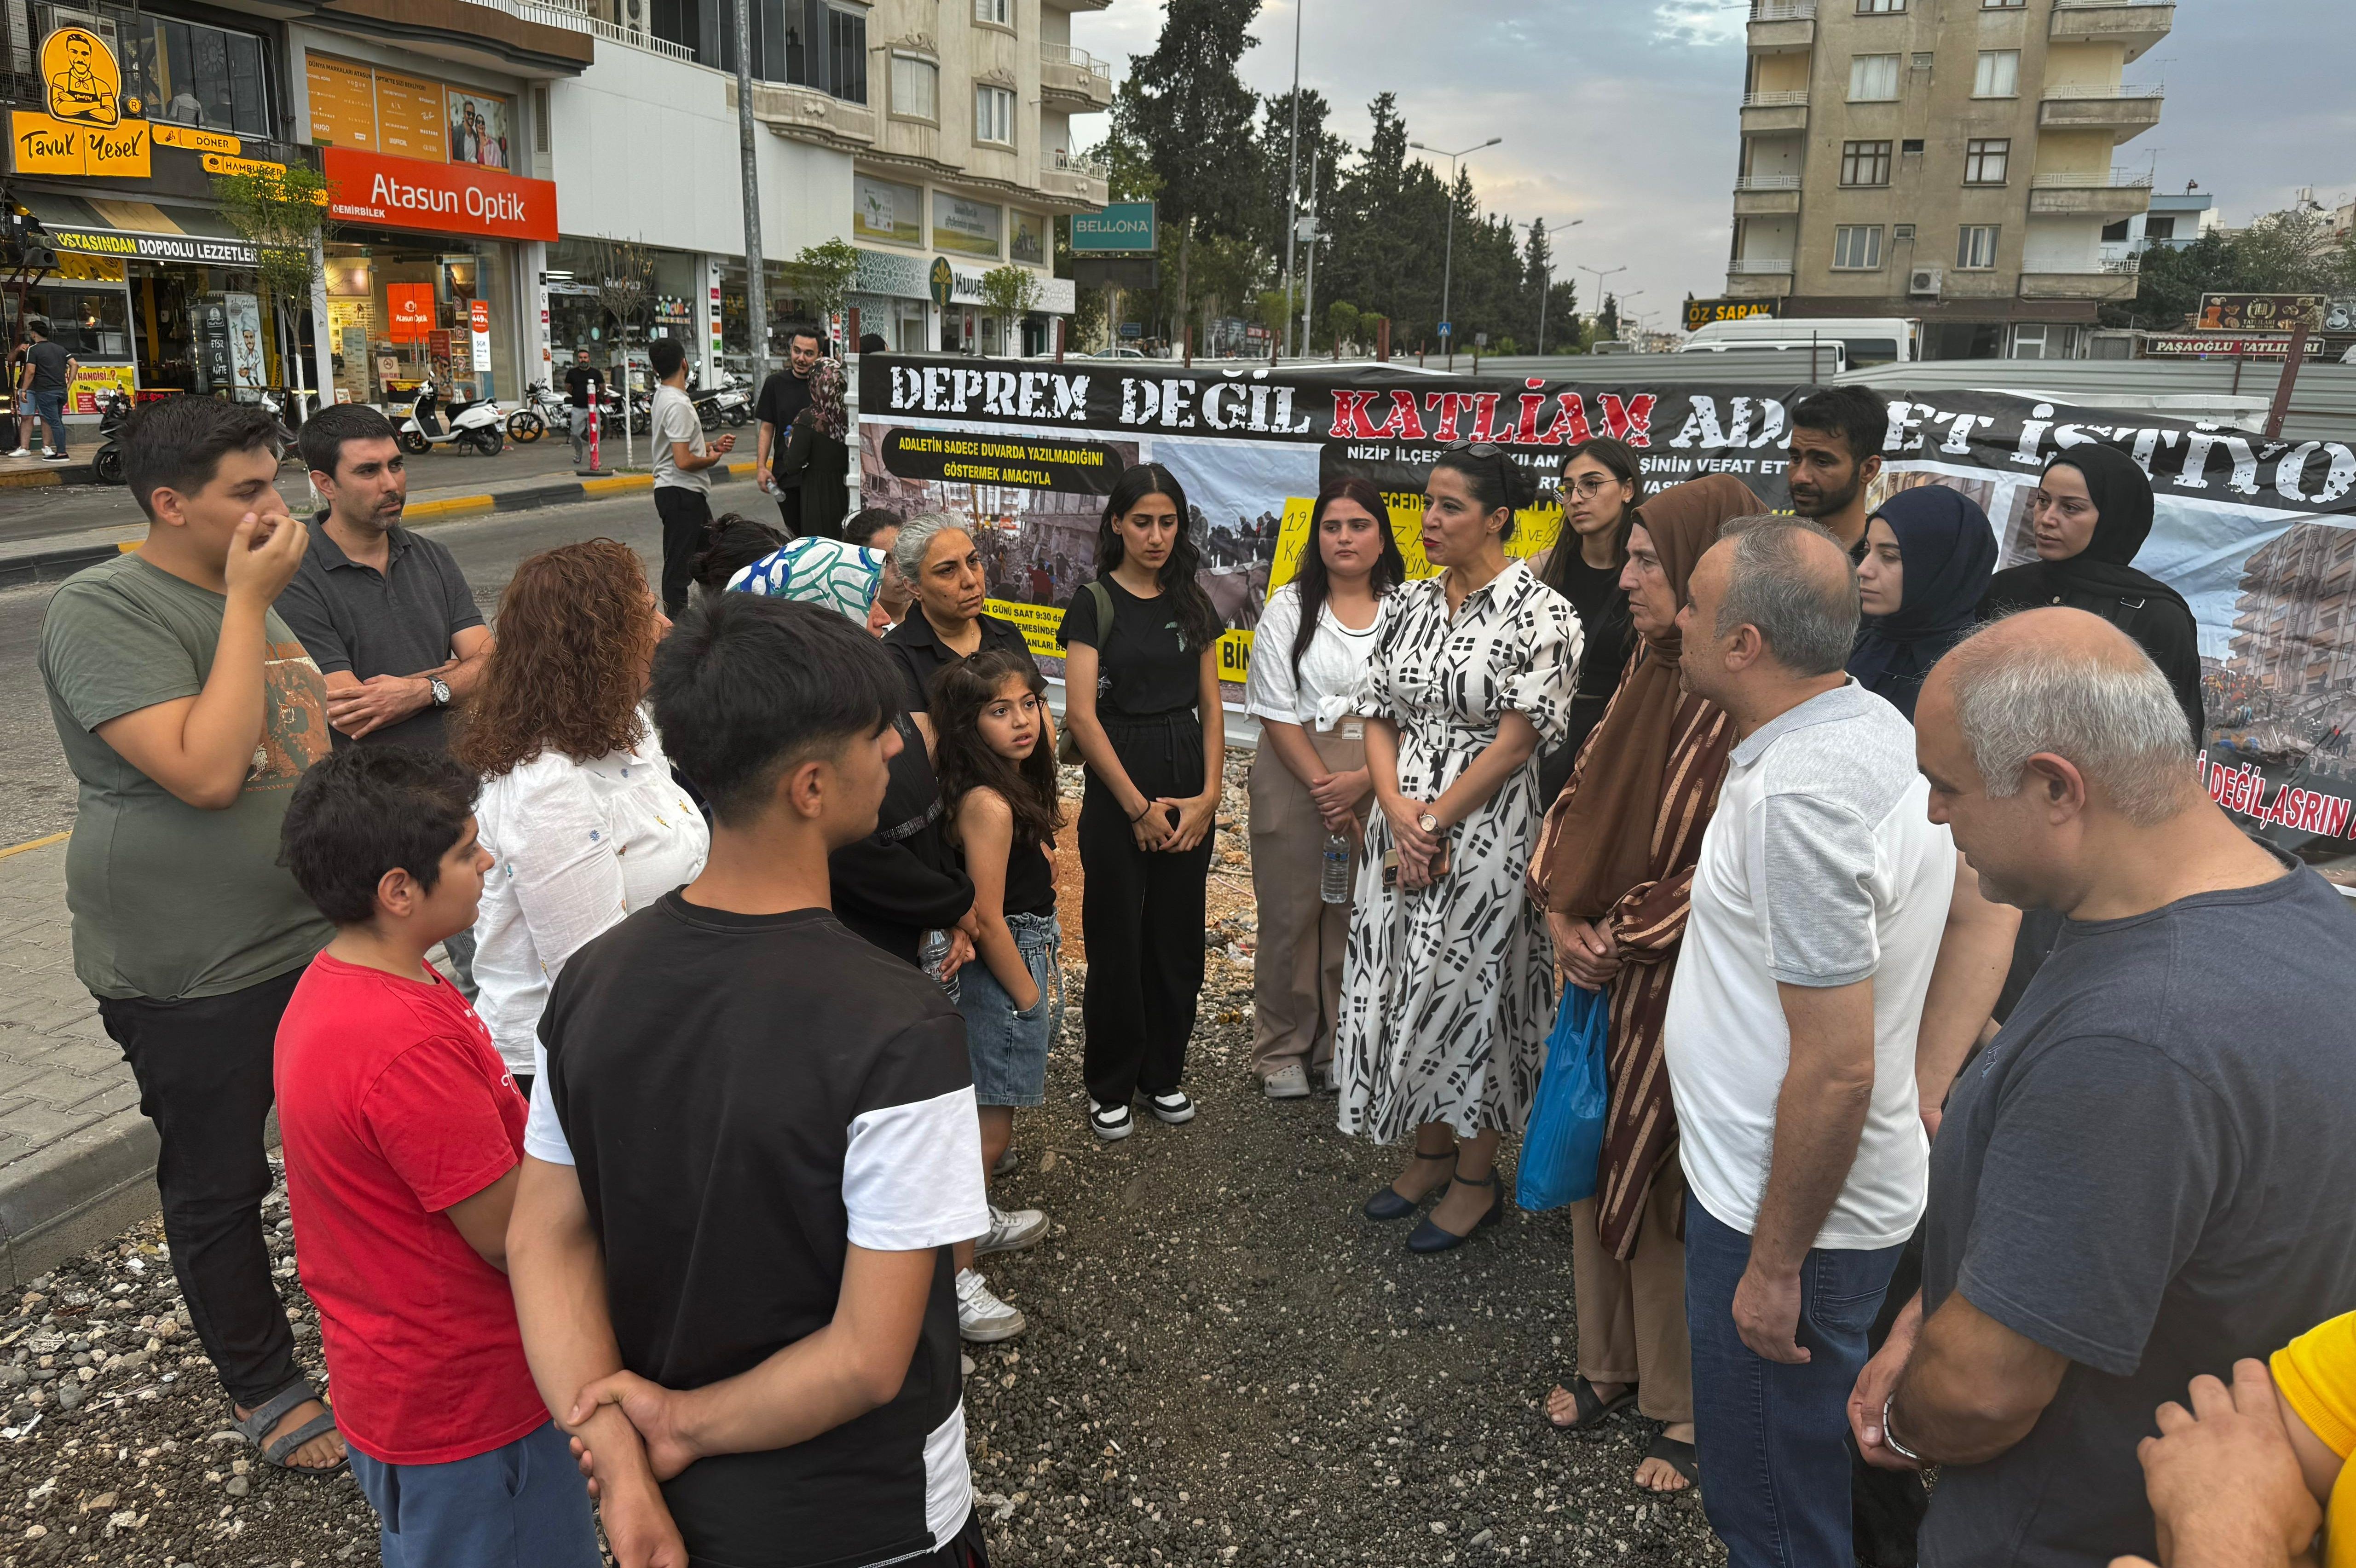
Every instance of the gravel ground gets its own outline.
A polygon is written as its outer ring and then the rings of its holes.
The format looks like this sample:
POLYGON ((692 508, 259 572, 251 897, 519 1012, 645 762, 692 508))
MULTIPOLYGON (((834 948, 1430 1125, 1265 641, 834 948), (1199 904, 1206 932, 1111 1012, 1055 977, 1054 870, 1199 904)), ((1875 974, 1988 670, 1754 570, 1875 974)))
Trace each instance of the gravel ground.
MULTIPOLYGON (((1520 1213, 1456 1253, 1423 1259, 1404 1253, 1405 1226, 1374 1227, 1355 1209, 1395 1171, 1398 1155, 1338 1135, 1331 1097, 1268 1103, 1249 1078, 1252 917, 1240 763, 1231 767, 1213 884, 1209 970, 1188 1080, 1201 1115, 1176 1129, 1142 1118, 1130 1141, 1103 1147, 1087 1132, 1078 1067, 1079 944, 1067 952, 1073 992, 1044 1108, 1017 1119, 1018 1168, 996 1186, 998 1202, 1044 1207, 1056 1223, 1034 1252, 984 1260, 993 1286, 1030 1316, 1030 1333, 1007 1346, 971 1347, 966 1401, 975 1484, 998 1564, 1206 1565, 1525 1562, 1711 1565, 1725 1561, 1693 1496, 1657 1500, 1629 1483, 1651 1425, 1628 1415, 1590 1439, 1549 1431, 1537 1402, 1572 1356, 1570 1247, 1563 1217, 1520 1213)), ((218 1385, 189 1335, 155 1223, 54 1271, 0 1321, 0 1393, 14 1399, 0 1434, 0 1563, 316 1565, 377 1563, 375 1519, 348 1476, 322 1482, 263 1470, 230 1435, 218 1385)), ((318 1377, 316 1320, 293 1275, 290 1235, 272 1239, 306 1367, 318 1377)), ((1076 925, 1076 877, 1066 867, 1066 914, 1076 925)), ((266 1213, 273 1228, 284 1220, 283 1189, 266 1213)))

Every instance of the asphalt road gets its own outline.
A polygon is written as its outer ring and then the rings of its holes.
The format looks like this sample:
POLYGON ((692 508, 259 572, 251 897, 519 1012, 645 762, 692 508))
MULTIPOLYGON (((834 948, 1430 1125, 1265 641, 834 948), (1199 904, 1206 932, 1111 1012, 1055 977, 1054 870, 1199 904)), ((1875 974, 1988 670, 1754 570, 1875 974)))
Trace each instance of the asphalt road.
MULTIPOLYGON (((55 583, 38 583, 0 591, 0 848, 70 827, 75 811, 75 784, 59 749, 37 665, 41 618, 55 583)), ((659 533, 649 496, 641 493, 565 507, 455 518, 424 529, 453 551, 487 619, 516 565, 529 555, 565 542, 604 535, 628 542, 648 560, 650 579, 659 571, 659 533)), ((20 492, 7 492, 10 514, 20 492)), ((105 492, 120 500, 123 491, 105 492)))

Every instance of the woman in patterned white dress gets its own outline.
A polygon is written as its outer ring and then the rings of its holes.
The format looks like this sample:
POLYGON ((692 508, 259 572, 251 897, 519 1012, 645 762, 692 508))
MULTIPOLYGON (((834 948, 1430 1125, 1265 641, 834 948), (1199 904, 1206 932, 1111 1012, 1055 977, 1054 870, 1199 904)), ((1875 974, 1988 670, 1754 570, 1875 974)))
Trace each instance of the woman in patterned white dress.
POLYGON ((1440 574, 1398 590, 1365 679, 1366 756, 1377 799, 1357 880, 1334 1064, 1342 1130, 1392 1143, 1413 1134, 1416 1152, 1398 1179, 1365 1205, 1368 1219, 1406 1219, 1433 1194, 1446 1192, 1407 1243, 1413 1252, 1445 1252, 1502 1217, 1505 1204, 1492 1168, 1501 1134, 1524 1126, 1551 1019, 1552 965, 1542 911, 1526 899, 1523 880, 1547 804, 1537 797, 1537 753, 1564 736, 1583 641, 1575 610, 1503 549, 1535 482, 1497 447, 1465 443, 1443 453, 1428 479, 1422 544, 1440 574))

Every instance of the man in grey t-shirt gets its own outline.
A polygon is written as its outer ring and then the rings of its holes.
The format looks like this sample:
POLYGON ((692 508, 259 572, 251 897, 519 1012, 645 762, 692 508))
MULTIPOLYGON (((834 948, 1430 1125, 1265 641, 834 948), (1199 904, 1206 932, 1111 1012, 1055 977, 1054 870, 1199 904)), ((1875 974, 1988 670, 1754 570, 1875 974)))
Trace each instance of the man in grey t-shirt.
POLYGON ((707 493, 711 483, 710 469, 734 450, 734 435, 723 435, 707 444, 701 420, 686 391, 685 349, 676 339, 659 339, 651 346, 648 357, 659 380, 652 405, 654 499, 661 523, 663 551, 661 592, 666 615, 677 616, 685 606, 692 560, 712 519, 707 493))
POLYGON ((2047 607, 2001 620, 1946 655, 1924 686, 1916 720, 1933 816, 1947 823, 1990 898, 2068 916, 2062 940, 2000 1033, 1956 1079, 1933 1153, 1922 1288, 1856 1384, 1849 1421, 1862 1454, 1889 1467, 1944 1467, 1919 1541, 1925 1568, 2101 1568, 2123 1552, 2159 1556, 2136 1445, 2197 1373, 2222 1377, 2356 1302, 2356 1092, 2348 1020, 2356 1015, 2356 912, 2319 877, 2246 837, 2205 796, 2180 705, 2148 656, 2094 614, 2047 607))

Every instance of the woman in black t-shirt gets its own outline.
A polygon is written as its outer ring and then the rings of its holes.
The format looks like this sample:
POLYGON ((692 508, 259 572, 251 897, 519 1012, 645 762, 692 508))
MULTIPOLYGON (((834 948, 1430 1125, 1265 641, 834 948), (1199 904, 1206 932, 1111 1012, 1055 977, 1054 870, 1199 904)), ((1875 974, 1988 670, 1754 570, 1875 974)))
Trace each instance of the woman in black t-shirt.
POLYGON ((1623 442, 1599 436, 1573 447, 1565 459, 1561 487, 1563 524, 1558 542, 1530 562, 1540 581, 1570 601, 1580 620, 1585 644, 1564 742, 1541 755, 1539 783, 1541 803, 1550 806, 1569 781, 1579 752, 1606 709, 1635 644, 1626 596, 1620 586, 1630 522, 1644 494, 1637 456, 1623 442))
POLYGON ((1222 624, 1194 576, 1199 555, 1188 534, 1185 493, 1168 468, 1149 463, 1128 468, 1108 496, 1097 543, 1098 579, 1075 594, 1057 637, 1066 649, 1066 723, 1086 762, 1086 784, 1076 839, 1085 877, 1082 922, 1090 970, 1083 1005, 1086 1076, 1095 1133, 1109 1142, 1131 1132, 1130 1102, 1142 1091, 1155 1117, 1172 1125, 1192 1120, 1195 1109, 1180 1086, 1203 976, 1206 883, 1223 773, 1224 727, 1216 658, 1222 624))

